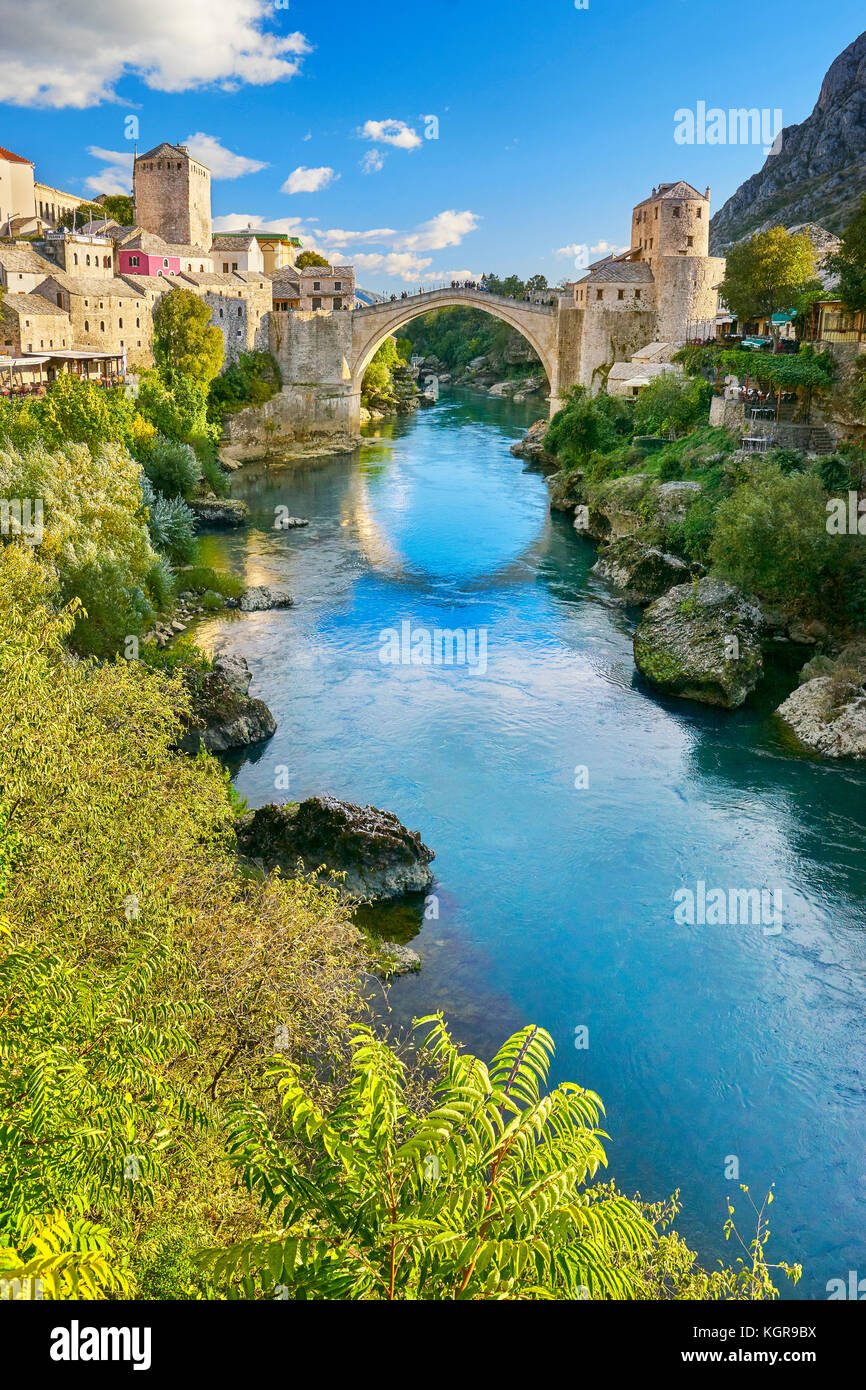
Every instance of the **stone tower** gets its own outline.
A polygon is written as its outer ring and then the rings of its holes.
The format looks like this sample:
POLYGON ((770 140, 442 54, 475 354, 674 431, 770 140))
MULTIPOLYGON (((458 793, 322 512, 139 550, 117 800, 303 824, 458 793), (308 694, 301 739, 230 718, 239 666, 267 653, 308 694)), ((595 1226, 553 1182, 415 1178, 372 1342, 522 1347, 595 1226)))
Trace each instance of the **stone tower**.
POLYGON ((209 253, 212 242, 211 196, 211 177, 209 169, 190 155, 187 146, 163 143, 135 159, 133 185, 135 220, 137 225, 160 236, 168 243, 193 246, 209 253))
POLYGON ((633 211, 631 244, 634 258, 649 263, 655 283, 655 304, 658 317, 658 341, 679 342, 703 333, 700 327, 714 320, 717 309, 716 288, 724 276, 725 259, 709 256, 710 189, 703 196, 685 181, 661 185, 633 211))

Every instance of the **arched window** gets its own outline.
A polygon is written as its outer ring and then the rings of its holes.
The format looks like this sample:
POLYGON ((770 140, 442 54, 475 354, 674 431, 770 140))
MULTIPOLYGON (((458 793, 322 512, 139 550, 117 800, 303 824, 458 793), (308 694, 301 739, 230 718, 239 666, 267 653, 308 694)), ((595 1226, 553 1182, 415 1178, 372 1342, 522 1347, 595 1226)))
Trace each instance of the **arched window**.
POLYGON ((84 329, 85 333, 89 333, 90 329, 89 328, 89 323, 88 321, 84 321, 84 329))
POLYGON ((123 329, 123 322, 122 318, 118 318, 118 325, 119 329, 123 329))
POLYGON ((89 254, 87 254, 86 259, 86 266, 88 266, 89 267, 91 263, 91 259, 89 254))
POLYGON ((100 332, 104 334, 105 330, 105 325, 104 321, 100 321, 100 332))
POLYGON ((73 259, 74 265, 78 265, 78 255, 77 253, 73 253, 73 259))

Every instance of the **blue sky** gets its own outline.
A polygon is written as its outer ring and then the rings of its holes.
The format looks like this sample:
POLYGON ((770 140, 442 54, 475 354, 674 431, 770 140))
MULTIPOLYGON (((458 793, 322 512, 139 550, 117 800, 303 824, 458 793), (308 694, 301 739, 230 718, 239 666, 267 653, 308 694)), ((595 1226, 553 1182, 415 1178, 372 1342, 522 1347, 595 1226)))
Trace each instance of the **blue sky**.
POLYGON ((358 282, 374 289, 400 288, 483 271, 575 277, 573 248, 587 246, 594 255, 627 242, 631 206, 661 181, 685 178, 701 189, 711 184, 714 209, 764 162, 761 146, 675 144, 675 111, 698 106, 780 108, 786 126, 809 115, 828 65, 864 28, 862 0, 834 0, 819 12, 804 0, 766 0, 758 9, 701 4, 691 0, 592 0, 579 11, 572 0, 440 1, 435 6, 324 4, 319 0, 151 0, 136 11, 94 0, 0 0, 0 144, 35 161, 39 180, 84 195, 129 184, 129 116, 138 118, 139 149, 196 136, 199 155, 214 169, 213 208, 217 227, 267 224, 295 232, 307 243, 358 265, 358 282))

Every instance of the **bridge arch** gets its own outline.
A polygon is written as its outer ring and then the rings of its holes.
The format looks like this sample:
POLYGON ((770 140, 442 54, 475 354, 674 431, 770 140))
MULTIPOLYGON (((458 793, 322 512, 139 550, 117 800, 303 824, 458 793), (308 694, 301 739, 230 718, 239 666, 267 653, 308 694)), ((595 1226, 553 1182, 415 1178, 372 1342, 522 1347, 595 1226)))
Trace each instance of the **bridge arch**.
POLYGON ((383 342, 412 320, 441 308, 456 307, 474 307, 499 319, 524 337, 539 357, 548 379, 552 404, 558 396, 557 311, 556 307, 530 304, 476 290, 442 289, 370 306, 353 312, 351 361, 347 365, 353 393, 360 393, 364 373, 383 342))

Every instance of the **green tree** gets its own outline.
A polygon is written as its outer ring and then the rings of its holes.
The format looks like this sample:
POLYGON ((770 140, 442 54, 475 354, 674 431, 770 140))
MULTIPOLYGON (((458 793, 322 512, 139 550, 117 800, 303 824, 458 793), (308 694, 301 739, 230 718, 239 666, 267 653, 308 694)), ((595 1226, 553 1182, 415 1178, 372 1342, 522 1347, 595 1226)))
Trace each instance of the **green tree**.
POLYGON ((727 255, 725 278, 720 287, 720 295, 741 322, 764 317, 792 308, 798 299, 815 281, 815 253, 809 237, 804 233, 793 235, 779 226, 760 233, 732 248, 727 255))
POLYGON ((508 1040, 488 1065, 456 1049, 441 1018, 433 1018, 424 1051, 435 1073, 435 1104, 426 1115, 413 1109, 404 1066, 387 1044, 363 1028, 353 1038, 352 1078, 331 1108, 318 1106, 296 1065, 281 1059, 274 1069, 293 1146, 282 1145, 258 1105, 240 1103, 235 1112, 229 1151, 246 1184, 269 1214, 280 1209, 280 1228, 267 1237, 244 1241, 210 1260, 216 1276, 247 1274, 250 1290, 284 1284, 296 1298, 448 1300, 593 1297, 623 1299, 634 1295, 636 1285, 630 1257, 651 1245, 656 1234, 634 1203, 618 1195, 592 1196, 591 1182, 606 1160, 599 1121, 604 1109, 597 1095, 569 1082, 544 1091, 554 1043, 541 1028, 527 1027, 508 1040))
POLYGON ((102 205, 104 211, 104 215, 115 220, 122 226, 132 226, 134 222, 134 212, 133 199, 128 195, 117 194, 105 196, 102 205))
POLYGON ((671 372, 663 372, 641 390, 634 407, 634 424, 636 434, 684 433, 700 422, 707 423, 712 386, 700 376, 687 380, 671 372))
POLYGON ((782 605, 812 607, 822 587, 831 556, 824 491, 815 473, 785 473, 778 467, 764 464, 719 505, 709 554, 714 572, 749 592, 754 592, 782 605))
POLYGON ((207 303, 191 291, 174 288, 161 298, 153 314, 153 353, 157 365, 167 371, 207 385, 218 374, 224 359, 224 347, 222 334, 217 326, 211 323, 211 310, 207 303))
POLYGON ((207 419, 208 385, 204 381, 173 372, 152 368, 141 374, 137 404, 142 416, 160 433, 171 439, 187 442, 201 438, 219 437, 219 427, 210 426, 207 419))
POLYGON ((544 449, 558 456, 567 467, 575 467, 585 462, 591 454, 609 452, 622 442, 623 435, 630 432, 631 418, 627 404, 619 398, 601 394, 592 397, 584 387, 574 387, 569 393, 564 407, 553 418, 545 436, 544 449))
POLYGON ((328 260, 317 253, 310 250, 304 250, 297 257, 295 263, 296 267, 300 269, 307 267, 314 266, 327 267, 329 264, 328 260))
POLYGON ((839 250, 827 258, 825 268, 839 276, 838 294, 849 311, 853 312, 866 311, 866 193, 861 198, 859 208, 843 233, 839 250))
POLYGON ((74 209, 68 209, 61 212, 57 219, 57 226, 69 229, 83 226, 87 221, 105 218, 106 214, 99 204, 83 202, 74 209))

